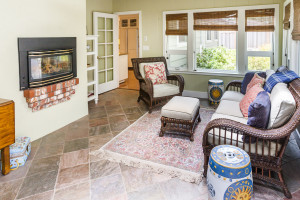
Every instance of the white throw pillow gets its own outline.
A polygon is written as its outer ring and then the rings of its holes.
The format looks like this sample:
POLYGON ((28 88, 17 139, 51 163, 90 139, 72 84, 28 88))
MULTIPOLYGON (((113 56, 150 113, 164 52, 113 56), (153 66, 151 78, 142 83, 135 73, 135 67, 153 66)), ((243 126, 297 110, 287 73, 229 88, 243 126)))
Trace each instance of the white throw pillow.
POLYGON ((148 63, 140 63, 139 66, 139 70, 142 77, 145 78, 145 65, 153 65, 154 67, 154 64, 162 64, 160 63, 165 64, 162 62, 152 62, 148 63))
POLYGON ((266 70, 266 82, 270 76, 276 72, 273 70, 266 70))
POLYGON ((273 89, 272 90, 270 97, 271 105, 270 118, 269 120, 268 129, 275 128, 277 128, 285 124, 290 118, 294 113, 296 108, 296 103, 291 93, 287 88, 287 84, 283 83, 277 83, 273 89))

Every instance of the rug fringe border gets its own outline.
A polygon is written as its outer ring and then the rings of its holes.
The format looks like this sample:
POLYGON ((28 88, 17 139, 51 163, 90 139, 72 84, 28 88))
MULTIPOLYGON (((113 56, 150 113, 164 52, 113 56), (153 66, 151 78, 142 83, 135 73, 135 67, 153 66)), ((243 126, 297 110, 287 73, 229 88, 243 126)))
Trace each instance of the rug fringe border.
POLYGON ((103 150, 102 148, 98 150, 90 153, 91 155, 96 156, 101 159, 107 160, 112 162, 116 162, 127 166, 134 167, 142 169, 146 169, 152 172, 169 176, 172 178, 179 178, 179 179, 187 182, 199 184, 202 181, 203 177, 203 170, 198 173, 192 172, 174 167, 161 164, 150 161, 144 160, 121 154, 107 150, 103 150))

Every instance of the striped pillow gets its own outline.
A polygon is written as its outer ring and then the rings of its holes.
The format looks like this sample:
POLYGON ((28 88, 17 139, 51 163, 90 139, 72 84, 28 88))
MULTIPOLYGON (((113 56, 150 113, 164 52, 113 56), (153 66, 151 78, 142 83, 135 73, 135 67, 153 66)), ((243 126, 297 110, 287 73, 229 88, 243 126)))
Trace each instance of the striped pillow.
POLYGON ((265 80, 265 79, 261 77, 256 73, 255 73, 252 79, 248 85, 246 90, 246 94, 247 93, 249 89, 258 83, 262 85, 263 87, 265 80))

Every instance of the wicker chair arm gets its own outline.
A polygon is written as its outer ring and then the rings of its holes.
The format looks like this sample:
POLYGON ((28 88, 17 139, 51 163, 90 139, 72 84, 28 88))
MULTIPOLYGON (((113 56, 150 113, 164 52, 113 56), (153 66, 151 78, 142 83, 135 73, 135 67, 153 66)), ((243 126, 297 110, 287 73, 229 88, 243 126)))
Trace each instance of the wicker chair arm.
POLYGON ((226 88, 226 91, 230 89, 230 87, 235 87, 241 89, 242 81, 243 80, 234 80, 230 82, 229 82, 226 88))
POLYGON ((167 80, 173 80, 178 81, 180 90, 180 93, 182 93, 184 89, 184 79, 182 75, 168 75, 167 78, 167 80))
POLYGON ((288 130, 287 128, 282 127, 275 129, 261 129, 255 128, 245 124, 232 120, 221 118, 220 119, 216 119, 209 122, 206 127, 204 133, 204 142, 206 142, 208 134, 213 128, 229 129, 237 131, 240 134, 246 135, 255 138, 267 140, 275 140, 282 139, 287 137, 291 134, 292 130, 288 130))
POLYGON ((145 87, 146 91, 144 92, 146 92, 150 95, 149 96, 153 97, 153 83, 150 78, 143 78, 138 80, 140 81, 140 82, 145 84, 146 85, 145 87))

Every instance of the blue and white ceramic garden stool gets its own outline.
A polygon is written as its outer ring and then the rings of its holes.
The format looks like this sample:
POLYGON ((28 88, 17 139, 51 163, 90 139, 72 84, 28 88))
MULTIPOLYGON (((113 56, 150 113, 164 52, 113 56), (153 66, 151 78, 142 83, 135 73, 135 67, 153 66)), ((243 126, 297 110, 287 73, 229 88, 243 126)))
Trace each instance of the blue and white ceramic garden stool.
POLYGON ((251 164, 249 155, 243 150, 237 147, 229 145, 220 145, 213 148, 210 155, 207 173, 207 183, 209 194, 209 199, 214 200, 235 200, 239 199, 248 200, 252 198, 253 194, 253 185, 251 164))
POLYGON ((210 79, 208 82, 208 92, 209 100, 210 104, 219 104, 222 96, 224 92, 224 84, 223 80, 215 79, 210 79))

